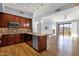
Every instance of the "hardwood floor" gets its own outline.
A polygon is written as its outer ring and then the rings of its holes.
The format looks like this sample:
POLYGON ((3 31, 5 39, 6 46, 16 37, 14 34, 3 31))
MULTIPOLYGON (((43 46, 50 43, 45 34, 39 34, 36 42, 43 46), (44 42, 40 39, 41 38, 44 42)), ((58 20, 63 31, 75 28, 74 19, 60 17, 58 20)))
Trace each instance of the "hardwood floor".
POLYGON ((48 37, 47 44, 47 50, 41 51, 43 52, 38 52, 31 47, 27 44, 23 42, 24 43, 21 43, 13 45, 2 47, 0 47, 0 56, 79 56, 79 39, 72 38, 70 39, 71 38, 67 39, 69 38, 65 39, 56 39, 53 37, 48 37))
POLYGON ((48 42, 47 46, 48 44, 47 49, 47 51, 45 51, 41 52, 41 56, 42 55, 48 56, 46 55, 53 56, 79 56, 79 39, 75 38, 72 38, 68 37, 70 38, 66 37, 63 39, 56 39, 52 37, 51 37, 47 39, 49 40, 46 42, 48 42))
POLYGON ((0 56, 38 56, 40 54, 37 52, 28 45, 25 43, 20 43, 18 44, 12 45, 4 47, 1 47, 0 50, 0 56))

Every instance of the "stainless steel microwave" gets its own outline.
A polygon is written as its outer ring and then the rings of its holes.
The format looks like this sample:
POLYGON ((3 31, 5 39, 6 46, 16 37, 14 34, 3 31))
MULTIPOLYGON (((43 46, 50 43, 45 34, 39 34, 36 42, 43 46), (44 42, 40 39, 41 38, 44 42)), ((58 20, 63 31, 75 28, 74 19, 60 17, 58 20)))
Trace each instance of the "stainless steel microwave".
POLYGON ((19 22, 15 22, 11 21, 8 23, 8 27, 11 28, 19 28, 20 27, 20 23, 19 22))

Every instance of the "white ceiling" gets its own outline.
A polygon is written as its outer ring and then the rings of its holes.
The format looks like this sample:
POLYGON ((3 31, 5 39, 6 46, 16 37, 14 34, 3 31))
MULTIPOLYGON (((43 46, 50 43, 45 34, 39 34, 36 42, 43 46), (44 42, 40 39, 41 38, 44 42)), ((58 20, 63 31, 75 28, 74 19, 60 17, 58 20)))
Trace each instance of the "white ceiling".
POLYGON ((71 8, 71 6, 75 5, 72 3, 3 3, 3 5, 8 7, 11 8, 24 12, 32 13, 33 15, 33 17, 38 17, 36 18, 41 17, 42 17, 50 15, 55 13, 55 10, 59 9, 60 7, 62 12, 64 10, 70 8, 71 8))
POLYGON ((49 7, 52 6, 53 10, 54 9, 57 7, 63 6, 67 4, 68 3, 43 3, 42 2, 43 6, 41 6, 41 3, 3 3, 4 5, 5 6, 15 9, 22 11, 28 12, 32 13, 38 10, 42 10, 43 11, 49 7))
MULTIPOLYGON (((33 13, 35 11, 37 11, 35 10, 41 8, 41 3, 3 3, 4 5, 5 6, 15 9, 22 11, 33 13)), ((50 5, 52 4, 45 4, 44 3, 45 7, 50 5)))
POLYGON ((51 19, 55 22, 59 22, 63 21, 61 22, 68 21, 78 20, 79 18, 78 14, 79 16, 79 6, 75 6, 75 7, 67 9, 63 11, 53 14, 52 14, 48 16, 43 17, 42 19, 45 20, 43 19, 47 20, 45 19, 51 19))

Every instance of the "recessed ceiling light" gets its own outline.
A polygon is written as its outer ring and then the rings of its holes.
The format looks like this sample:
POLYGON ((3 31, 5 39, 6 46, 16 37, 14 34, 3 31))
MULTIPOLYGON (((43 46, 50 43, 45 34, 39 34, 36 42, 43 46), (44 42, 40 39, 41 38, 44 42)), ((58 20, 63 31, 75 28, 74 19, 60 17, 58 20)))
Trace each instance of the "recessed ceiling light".
POLYGON ((26 8, 25 6, 24 8, 26 8))
POLYGON ((34 13, 36 10, 37 9, 34 9, 34 13))
POLYGON ((41 20, 41 24, 42 23, 45 21, 41 20))
POLYGON ((35 9, 40 9, 38 7, 35 9))
POLYGON ((43 4, 40 5, 43 6, 43 4))
POLYGON ((34 12, 36 11, 35 9, 34 12))
POLYGON ((37 24, 40 22, 36 21, 36 25, 37 24))

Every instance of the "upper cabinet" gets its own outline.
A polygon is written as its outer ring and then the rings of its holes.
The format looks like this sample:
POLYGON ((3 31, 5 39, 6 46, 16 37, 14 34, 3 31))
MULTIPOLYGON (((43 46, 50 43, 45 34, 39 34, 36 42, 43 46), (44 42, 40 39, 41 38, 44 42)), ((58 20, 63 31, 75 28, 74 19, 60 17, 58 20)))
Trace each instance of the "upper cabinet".
POLYGON ((21 17, 21 28, 25 28, 32 29, 32 19, 28 18, 21 17))
POLYGON ((0 19, 1 17, 0 22, 0 27, 4 28, 8 28, 9 24, 9 22, 16 22, 20 23, 20 17, 13 15, 5 13, 0 13, 0 19))
POLYGON ((26 25, 27 21, 26 18, 22 17, 21 18, 21 28, 26 28, 27 26, 26 25))
POLYGON ((32 19, 23 17, 18 16, 5 13, 0 13, 0 27, 3 28, 8 28, 9 24, 7 23, 12 22, 19 23, 20 24, 20 28, 26 28, 32 30, 32 19))
POLYGON ((4 28, 7 27, 7 15, 6 15, 2 13, 0 13, 0 27, 3 27, 1 28, 5 27, 4 28))
POLYGON ((32 29, 32 19, 28 19, 27 17, 27 27, 29 30, 32 29))

